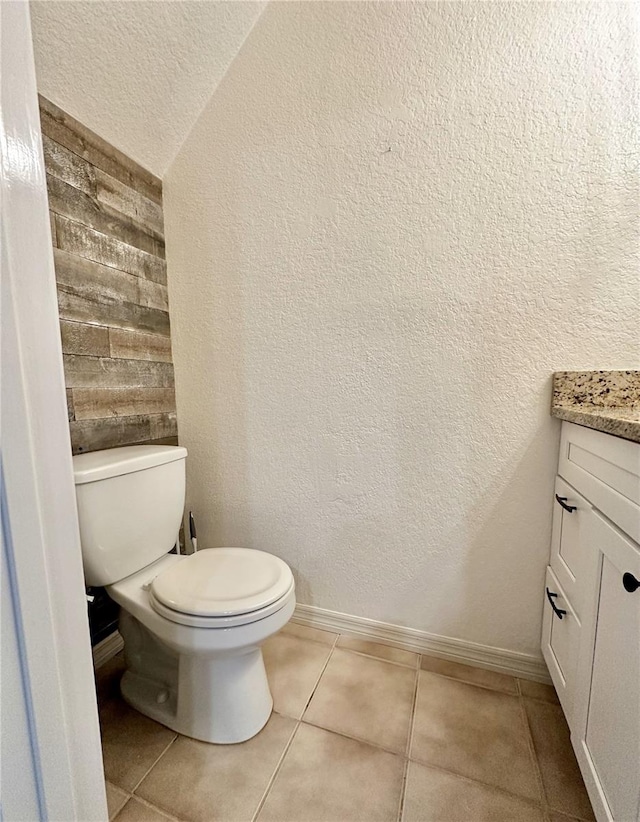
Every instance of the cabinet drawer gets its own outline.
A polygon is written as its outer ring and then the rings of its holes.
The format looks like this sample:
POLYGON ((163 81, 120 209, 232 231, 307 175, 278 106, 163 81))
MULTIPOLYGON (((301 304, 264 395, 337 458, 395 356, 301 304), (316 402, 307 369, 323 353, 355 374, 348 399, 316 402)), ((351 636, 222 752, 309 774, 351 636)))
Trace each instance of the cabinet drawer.
POLYGON ((555 497, 552 532, 550 566, 577 616, 581 617, 586 601, 589 597, 594 585, 597 571, 597 552, 589 538, 593 525, 594 510, 589 502, 559 476, 555 484, 555 497))
POLYGON ((640 543, 640 444, 629 441, 563 421, 558 473, 596 508, 634 540, 640 543))
POLYGON ((568 720, 570 719, 573 708, 575 676, 579 649, 581 624, 570 602, 567 598, 552 569, 548 566, 545 583, 545 601, 543 617, 543 632, 542 651, 555 687, 568 720))

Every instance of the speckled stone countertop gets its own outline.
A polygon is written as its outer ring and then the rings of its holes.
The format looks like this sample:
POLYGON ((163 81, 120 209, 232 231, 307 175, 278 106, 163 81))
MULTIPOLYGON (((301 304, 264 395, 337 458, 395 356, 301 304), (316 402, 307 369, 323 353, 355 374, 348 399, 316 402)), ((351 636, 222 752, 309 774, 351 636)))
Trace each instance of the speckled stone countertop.
POLYGON ((553 383, 552 416, 640 443, 640 371, 561 371, 554 374, 553 383))

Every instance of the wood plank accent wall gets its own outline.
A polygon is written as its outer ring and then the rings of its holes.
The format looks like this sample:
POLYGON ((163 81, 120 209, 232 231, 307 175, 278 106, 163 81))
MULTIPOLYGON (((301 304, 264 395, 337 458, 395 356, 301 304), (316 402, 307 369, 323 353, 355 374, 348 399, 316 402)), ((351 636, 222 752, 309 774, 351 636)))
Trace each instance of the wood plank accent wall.
POLYGON ((151 443, 177 444, 177 427, 168 307, 161 181, 41 96, 40 109, 51 221, 72 448, 77 453, 130 444, 151 443))

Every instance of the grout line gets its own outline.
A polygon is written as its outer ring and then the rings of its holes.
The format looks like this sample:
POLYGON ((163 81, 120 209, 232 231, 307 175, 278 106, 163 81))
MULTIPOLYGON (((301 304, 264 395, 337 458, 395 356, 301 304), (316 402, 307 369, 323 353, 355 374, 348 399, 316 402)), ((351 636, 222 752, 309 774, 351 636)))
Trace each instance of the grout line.
POLYGON ((487 788, 511 798, 515 798, 532 806, 542 810, 544 812, 547 807, 543 801, 519 794, 515 793, 495 784, 462 774, 445 767, 413 758, 407 760, 422 767, 440 772, 464 781, 487 788))
POLYGON ((123 803, 118 807, 113 816, 110 815, 108 809, 108 818, 109 822, 116 819, 124 807, 132 797, 132 794, 128 791, 115 785, 116 784, 105 778, 105 791, 108 783, 109 784, 125 794, 125 798, 123 803))
POLYGON ((525 728, 527 742, 535 773, 541 799, 543 806, 548 807, 549 803, 538 759, 537 751, 536 751, 523 697, 521 695, 518 701, 525 728))
POLYGON ((398 757, 407 758, 405 754, 401 751, 392 749, 388 747, 384 747, 382 744, 338 730, 321 725, 303 718, 300 722, 304 724, 339 736, 343 738, 373 747, 384 752, 398 757))
POLYGON ((408 737, 404 755, 409 758, 413 740, 413 735, 415 724, 415 717, 417 706, 417 702, 420 679, 420 671, 416 670, 416 678, 413 695, 408 737))
POLYGON ((141 784, 151 771, 165 754, 173 744, 179 735, 176 733, 172 740, 171 740, 140 779, 131 790, 133 796, 141 784))
MULTIPOLYGON (((510 691, 500 690, 487 685, 451 676, 437 672, 424 669, 425 673, 452 681, 479 688, 490 692, 518 698, 521 696, 519 692, 519 687, 516 683, 516 691, 510 691)), ((503 676, 510 676, 512 675, 506 674, 503 676)))
MULTIPOLYGON (((408 649, 400 644, 383 642, 365 635, 360 635, 353 633, 337 632, 332 629, 320 628, 302 623, 292 620, 293 624, 336 635, 336 640, 335 644, 338 649, 387 662, 396 665, 404 667, 415 667, 419 670, 422 653, 413 649, 408 649), (388 658, 342 646, 337 645, 337 641, 341 637, 355 639, 410 654, 416 656, 416 662, 411 664, 399 662, 388 658)), ((296 637, 320 644, 324 644, 310 637, 296 637)))
POLYGON ((532 701, 535 703, 540 703, 557 707, 561 707, 561 703, 558 701, 554 701, 540 697, 530 696, 521 694, 521 698, 524 703, 528 701, 532 701))
MULTIPOLYGON (((146 807, 151 809, 172 822, 179 822, 179 818, 167 812, 160 807, 146 800, 141 797, 132 795, 123 808, 117 813, 120 814, 128 802, 133 799, 146 807)), ((113 821, 116 822, 117 818, 118 817, 113 821)))
POLYGON ((416 669, 416 678, 412 703, 412 706, 407 744, 405 750, 405 761, 404 774, 398 814, 398 822, 402 822, 406 798, 406 794, 410 761, 409 757, 412 747, 414 733, 418 694, 420 683, 420 666, 421 656, 418 654, 418 665, 416 669))
POLYGON ((265 803, 271 789, 280 770, 286 756, 291 746, 300 726, 301 722, 298 720, 286 745, 281 755, 269 780, 261 798, 251 819, 251 822, 255 822, 265 803))
POLYGON ((333 644, 330 649, 329 653, 320 673, 317 678, 310 695, 305 704, 301 714, 298 720, 301 721, 304 716, 309 705, 318 687, 322 677, 330 661, 337 644, 338 639, 340 635, 337 634, 333 644))
POLYGON ((399 802, 397 818, 398 822, 402 822, 403 815, 406 796, 406 791, 408 776, 408 771, 410 763, 408 759, 405 759, 404 764, 403 778, 402 783, 399 802))
POLYGON ((289 624, 299 625, 299 627, 308 627, 294 622, 292 623, 287 623, 276 635, 288 636, 293 638, 302 640, 303 641, 321 645, 328 647, 332 647, 339 636, 338 632, 321 629, 314 629, 335 637, 329 642, 324 641, 308 636, 301 636, 295 633, 288 631, 287 628, 289 624))
MULTIPOLYGON (((395 660, 388 659, 384 657, 374 655, 341 646, 336 646, 337 650, 383 662, 399 667, 406 668, 412 670, 419 670, 420 655, 417 654, 418 659, 417 664, 410 665, 406 663, 402 663, 395 660)), ((408 652, 412 654, 416 652, 408 652)))

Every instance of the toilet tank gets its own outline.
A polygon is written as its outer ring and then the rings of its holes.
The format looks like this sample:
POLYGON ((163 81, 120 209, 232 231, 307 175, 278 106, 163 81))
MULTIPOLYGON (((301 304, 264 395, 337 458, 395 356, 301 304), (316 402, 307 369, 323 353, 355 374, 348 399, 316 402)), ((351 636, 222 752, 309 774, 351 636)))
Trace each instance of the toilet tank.
POLYGON ((185 496, 185 461, 188 453, 184 447, 147 445, 122 447, 73 456, 73 463, 85 579, 89 586, 105 586, 118 581, 145 567, 170 551, 176 542, 183 515, 185 496))

